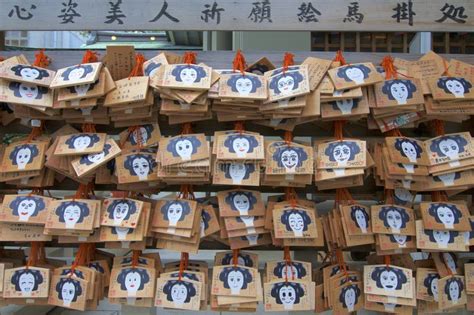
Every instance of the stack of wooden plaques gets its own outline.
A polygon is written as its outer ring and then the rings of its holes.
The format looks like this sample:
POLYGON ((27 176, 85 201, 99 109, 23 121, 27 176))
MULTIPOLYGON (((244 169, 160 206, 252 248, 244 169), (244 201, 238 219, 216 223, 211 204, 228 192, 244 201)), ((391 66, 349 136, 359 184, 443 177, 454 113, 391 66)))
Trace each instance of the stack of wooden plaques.
POLYGON ((155 295, 155 291, 156 275, 161 268, 157 269, 157 262, 152 258, 140 256, 134 257, 116 257, 111 271, 108 295, 109 301, 114 304, 122 304, 140 307, 149 307, 153 306, 155 295))
POLYGON ((260 182, 260 166, 265 158, 264 143, 264 138, 260 134, 241 130, 231 130, 227 131, 216 131, 214 135, 215 142, 213 148, 214 159, 213 176, 213 184, 220 184, 246 186, 259 186, 260 182))
POLYGON ((238 189, 218 192, 217 196, 219 207, 219 216, 221 224, 220 236, 224 239, 228 240, 229 244, 232 249, 237 249, 266 244, 270 244, 271 240, 269 232, 264 227, 264 223, 265 207, 262 198, 261 193, 257 191, 238 189))
POLYGON ((157 241, 157 247, 183 252, 197 253, 198 251, 201 235, 201 214, 203 207, 193 200, 178 199, 172 200, 160 200, 156 205, 151 225, 157 241))
POLYGON ((420 203, 420 209, 422 220, 416 220, 417 248, 431 252, 442 251, 448 251, 452 252, 457 251, 469 251, 469 232, 471 231, 470 214, 465 202, 424 202, 420 203))
POLYGON ((370 154, 366 148, 366 141, 351 139, 342 139, 340 140, 325 140, 315 141, 314 146, 316 161, 316 167, 315 182, 319 190, 323 190, 339 188, 343 188, 363 185, 365 171, 373 166, 374 162, 370 154))
POLYGON ((223 266, 214 266, 213 268, 211 286, 211 305, 214 304, 214 309, 218 309, 221 307, 233 306, 237 310, 255 310, 259 301, 263 301, 263 291, 260 273, 257 268, 248 267, 237 265, 236 260, 233 265, 223 266))
POLYGON ((158 178, 168 184, 184 184, 188 183, 197 184, 208 183, 210 174, 211 164, 210 144, 204 134, 183 134, 179 136, 162 138, 159 143, 159 148, 157 156, 158 174, 158 178))

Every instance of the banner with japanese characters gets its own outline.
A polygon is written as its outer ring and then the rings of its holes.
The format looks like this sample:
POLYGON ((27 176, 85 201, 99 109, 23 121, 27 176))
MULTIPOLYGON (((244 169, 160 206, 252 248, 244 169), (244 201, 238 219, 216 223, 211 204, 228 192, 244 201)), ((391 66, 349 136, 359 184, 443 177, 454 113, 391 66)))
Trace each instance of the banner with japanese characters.
POLYGON ((112 0, 108 1, 86 0, 0 0, 0 30, 223 30, 232 31, 261 30, 339 31, 434 31, 449 32, 472 31, 474 27, 474 1, 470 0, 332 0, 294 1, 282 0, 215 0, 186 0, 184 6, 182 0, 112 0))

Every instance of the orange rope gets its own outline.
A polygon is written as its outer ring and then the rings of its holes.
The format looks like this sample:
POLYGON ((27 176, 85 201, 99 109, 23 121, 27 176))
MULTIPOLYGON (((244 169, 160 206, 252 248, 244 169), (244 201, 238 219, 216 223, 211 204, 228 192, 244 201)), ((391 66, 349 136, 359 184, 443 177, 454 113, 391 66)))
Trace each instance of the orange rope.
POLYGON ((137 53, 135 57, 135 64, 132 70, 129 75, 128 79, 132 78, 130 77, 142 76, 144 75, 143 70, 143 65, 146 60, 143 54, 137 53))
POLYGON ((26 141, 27 143, 33 141, 37 138, 41 136, 43 133, 44 129, 44 125, 43 121, 40 121, 40 126, 38 127, 33 127, 29 135, 28 136, 26 141))
POLYGON ((132 260, 131 262, 132 268, 136 268, 136 267, 139 263, 139 256, 141 255, 141 251, 139 250, 132 250, 132 260))
POLYGON ((297 195, 296 190, 292 187, 285 187, 285 199, 290 203, 291 207, 295 208, 297 205, 297 195))
POLYGON ((88 251, 89 244, 80 244, 79 247, 78 251, 76 254, 75 259, 71 267, 71 272, 69 276, 70 277, 73 275, 76 268, 76 267, 85 265, 86 256, 88 251))
POLYGON ((287 52, 284 54, 283 63, 283 73, 287 71, 289 67, 294 65, 294 54, 287 52))
POLYGON ((232 250, 233 258, 233 263, 234 267, 237 267, 238 263, 238 258, 240 250, 238 249, 234 249, 232 250))
POLYGON ((342 141, 343 137, 343 127, 345 123, 345 121, 343 120, 337 120, 335 121, 334 122, 334 130, 335 138, 340 141, 342 141))
POLYGON ((390 255, 384 255, 384 262, 386 266, 387 269, 391 263, 391 259, 390 255))
POLYGON ((233 61, 233 72, 240 71, 243 76, 245 73, 245 68, 247 68, 247 64, 244 56, 240 49, 236 52, 236 54, 233 61))
POLYGON ((189 64, 196 64, 196 61, 197 53, 189 51, 188 51, 186 52, 185 52, 183 57, 184 63, 189 64))
POLYGON ((450 76, 449 71, 450 66, 448 65, 447 61, 443 58, 444 71, 443 75, 448 76, 450 76))
POLYGON ((90 51, 92 50, 88 50, 83 54, 82 64, 87 63, 99 62, 98 61, 99 54, 96 52, 90 51))
POLYGON ((384 133, 384 135, 392 137, 403 137, 403 135, 400 130, 401 129, 396 128, 391 130, 390 130, 384 133))
POLYGON ((37 53, 35 53, 35 59, 33 65, 34 66, 45 68, 48 67, 51 61, 51 59, 43 52, 46 50, 42 49, 37 53))
POLYGON ((243 133, 245 129, 245 125, 243 121, 236 121, 234 124, 234 129, 238 131, 241 135, 243 133))
POLYGON ((386 204, 394 204, 394 190, 392 189, 385 189, 385 200, 386 204))
POLYGON ((41 243, 43 242, 31 242, 31 248, 26 267, 27 269, 32 266, 35 266, 37 263, 39 259, 41 248, 41 243))
POLYGON ((184 123, 182 126, 182 130, 181 135, 191 134, 192 132, 192 124, 190 123, 184 123))
POLYGON ((393 57, 389 56, 385 56, 382 61, 381 64, 385 71, 385 79, 388 80, 392 78, 396 79, 398 78, 397 73, 396 67, 394 65, 393 61, 394 61, 393 57))
POLYGON ((342 50, 338 50, 334 59, 332 60, 335 62, 340 62, 341 67, 342 66, 347 64, 345 58, 344 58, 342 50))
POLYGON ((290 247, 288 246, 284 246, 284 251, 285 269, 285 281, 288 282, 288 268, 290 268, 290 269, 292 280, 295 280, 295 275, 291 267, 291 260, 290 247))
POLYGON ((182 251, 181 256, 179 269, 179 273, 178 280, 181 281, 182 279, 182 275, 184 271, 185 270, 187 269, 189 261, 189 253, 183 252, 182 251))
POLYGON ((433 202, 446 202, 448 201, 448 197, 446 193, 446 191, 432 191, 431 194, 431 198, 433 202))
POLYGON ((121 144, 121 146, 123 145, 130 136, 130 135, 134 134, 135 135, 138 148, 142 148, 143 146, 143 142, 142 135, 140 131, 141 126, 137 125, 139 126, 134 126, 128 127, 127 131, 127 135, 121 144))
POLYGON ((88 123, 84 123, 82 126, 82 131, 85 133, 95 133, 96 131, 95 124, 88 123))
POLYGON ((345 275, 348 279, 347 266, 345 262, 342 250, 339 248, 338 247, 335 251, 337 262, 345 275))
POLYGON ((182 184, 180 188, 180 192, 178 194, 178 199, 188 199, 193 200, 195 199, 193 185, 187 184, 182 184))
POLYGON ((285 143, 288 145, 290 145, 293 140, 293 135, 292 131, 285 131, 284 138, 285 143))
POLYGON ((435 130, 436 135, 439 136, 444 135, 445 133, 445 125, 444 121, 437 119, 433 120, 432 119, 432 123, 435 130))

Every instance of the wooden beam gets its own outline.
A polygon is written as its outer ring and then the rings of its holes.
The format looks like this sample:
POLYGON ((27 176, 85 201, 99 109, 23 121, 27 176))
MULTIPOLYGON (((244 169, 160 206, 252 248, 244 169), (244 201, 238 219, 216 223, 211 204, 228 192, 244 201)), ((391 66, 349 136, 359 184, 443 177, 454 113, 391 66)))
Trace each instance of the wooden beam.
POLYGON ((343 0, 321 1, 307 1, 269 0, 264 1, 244 0, 220 0, 216 1, 198 0, 186 0, 184 5, 182 0, 171 0, 161 1, 139 0, 118 2, 114 1, 80 0, 67 1, 61 0, 48 0, 36 1, 0 0, 2 11, 0 18, 0 30, 174 30, 281 31, 426 31, 471 32, 474 28, 474 2, 470 0, 458 0, 451 4, 453 8, 445 7, 447 0, 361 0, 354 2, 343 0))
POLYGON ((0 30, 0 50, 4 50, 5 48, 5 32, 1 32, 0 30))

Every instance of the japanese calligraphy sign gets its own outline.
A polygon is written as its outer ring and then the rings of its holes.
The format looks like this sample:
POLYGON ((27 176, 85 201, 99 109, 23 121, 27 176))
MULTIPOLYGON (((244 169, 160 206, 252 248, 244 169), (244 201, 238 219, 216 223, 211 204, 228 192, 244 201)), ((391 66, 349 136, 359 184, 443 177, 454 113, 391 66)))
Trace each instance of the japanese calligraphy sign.
POLYGON ((0 0, 2 11, 0 21, 0 29, 5 30, 137 30, 256 30, 359 31, 436 31, 449 32, 472 31, 474 24, 474 2, 467 0, 362 0, 354 1, 336 0, 328 2, 321 1, 251 0, 234 1, 230 0, 188 0, 185 7, 180 0, 165 0, 153 1, 143 0, 129 1, 115 0, 98 2, 93 0, 36 0, 30 1, 0 0))

